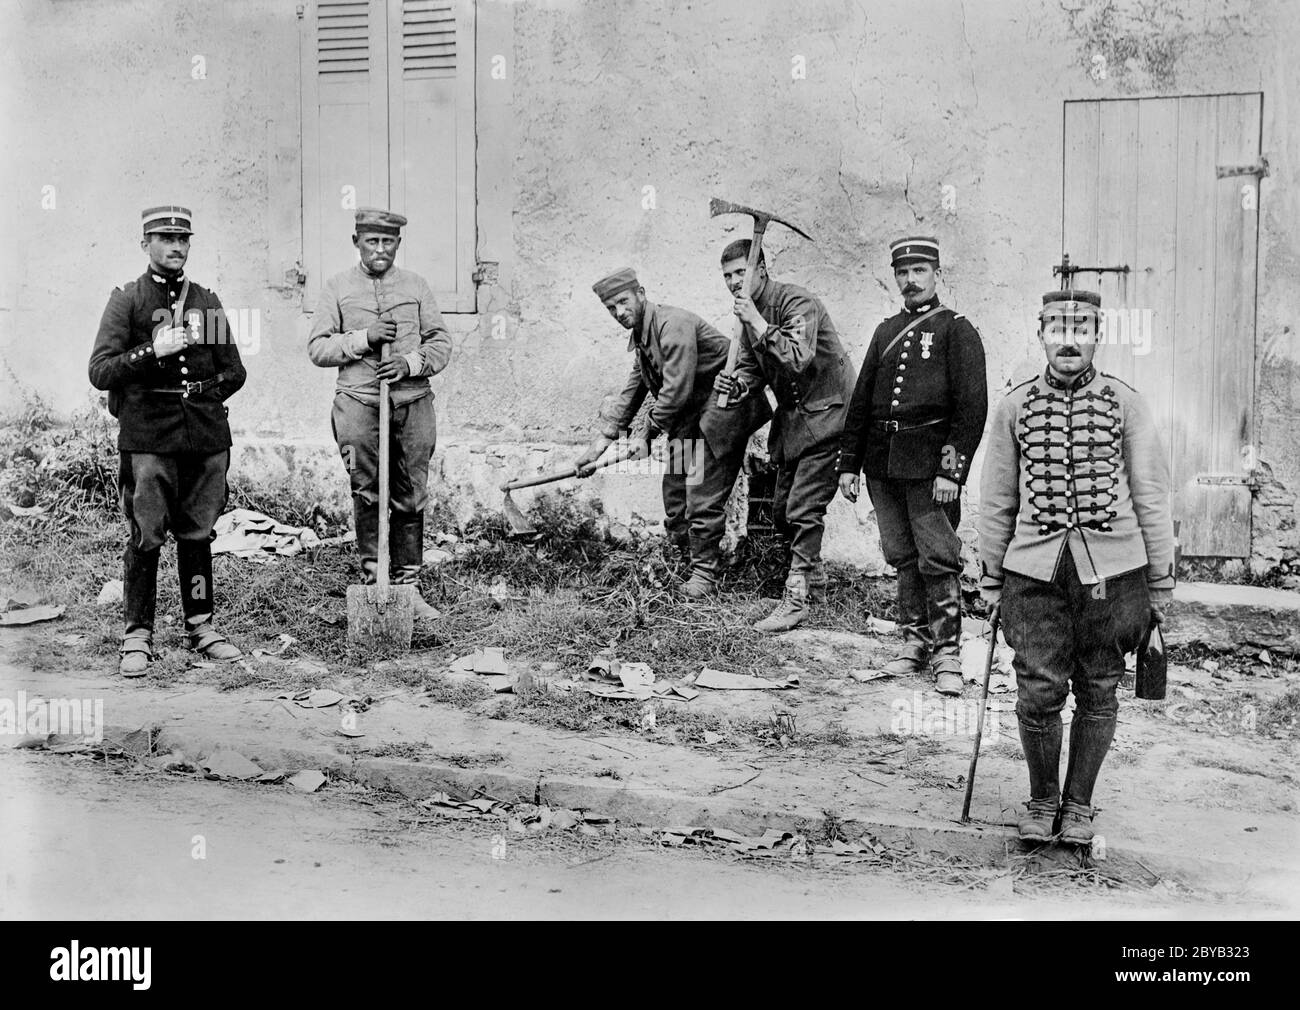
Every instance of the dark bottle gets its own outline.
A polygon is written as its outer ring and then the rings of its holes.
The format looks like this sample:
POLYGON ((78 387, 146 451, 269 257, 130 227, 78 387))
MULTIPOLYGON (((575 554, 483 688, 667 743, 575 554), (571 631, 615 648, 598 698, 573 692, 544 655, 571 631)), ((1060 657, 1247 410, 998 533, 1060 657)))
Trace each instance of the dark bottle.
POLYGON ((1167 658, 1165 644, 1160 625, 1152 621, 1143 637, 1137 653, 1137 662, 1135 682, 1135 697, 1140 699, 1159 700, 1166 698, 1167 678, 1167 658))

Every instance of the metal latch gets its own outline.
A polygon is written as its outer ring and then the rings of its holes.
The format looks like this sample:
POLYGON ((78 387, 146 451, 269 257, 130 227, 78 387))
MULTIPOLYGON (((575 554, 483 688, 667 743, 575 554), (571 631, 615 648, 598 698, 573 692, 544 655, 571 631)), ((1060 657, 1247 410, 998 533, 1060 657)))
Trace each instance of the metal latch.
POLYGON ((1251 165, 1225 165, 1216 167, 1216 177, 1221 179, 1230 177, 1252 175, 1259 178, 1266 177, 1270 174, 1267 156, 1261 156, 1259 162, 1251 165))
POLYGON ((1082 267, 1071 265, 1069 254, 1063 254, 1061 264, 1052 267, 1053 276, 1060 276, 1064 278, 1067 286, 1072 286, 1072 279, 1075 274, 1085 272, 1100 274, 1111 272, 1128 275, 1132 270, 1127 264, 1123 265, 1107 267, 1082 267))
POLYGON ((475 284, 492 286, 497 284, 499 272, 499 261, 478 261, 471 277, 475 284))

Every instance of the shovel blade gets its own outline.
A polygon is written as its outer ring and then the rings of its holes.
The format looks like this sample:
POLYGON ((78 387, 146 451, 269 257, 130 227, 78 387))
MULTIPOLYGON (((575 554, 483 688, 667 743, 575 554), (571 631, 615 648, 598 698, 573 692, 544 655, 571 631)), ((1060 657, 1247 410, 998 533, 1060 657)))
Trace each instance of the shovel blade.
POLYGON ((521 538, 535 536, 537 532, 529 523, 513 499, 511 494, 508 490, 504 495, 503 510, 511 531, 512 536, 521 538))
POLYGON ((414 625, 414 598, 418 588, 413 585, 389 585, 384 591, 374 585, 352 585, 347 588, 348 641, 351 645, 384 652, 408 650, 411 643, 414 625))

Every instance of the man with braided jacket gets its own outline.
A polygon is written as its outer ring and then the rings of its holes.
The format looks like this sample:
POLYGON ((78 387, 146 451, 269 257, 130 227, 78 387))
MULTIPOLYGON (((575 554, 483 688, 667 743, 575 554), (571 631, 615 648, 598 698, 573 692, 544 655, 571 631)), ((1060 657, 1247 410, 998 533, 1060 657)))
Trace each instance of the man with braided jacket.
POLYGON ((1062 842, 1081 846, 1092 841, 1093 789, 1116 728, 1117 686, 1125 669, 1125 654, 1136 649, 1151 620, 1161 621, 1174 587, 1174 548, 1168 459, 1141 396, 1123 381, 1093 368, 1101 301, 1092 291, 1062 290, 1044 295, 1039 336, 1048 362, 1044 373, 1015 387, 996 407, 982 471, 979 533, 982 593, 991 606, 1000 607, 1004 634, 1016 657, 1019 732, 1029 774, 1031 799, 1017 830, 1022 841, 1047 841, 1058 831, 1062 842), (1062 718, 1068 690, 1076 698, 1063 794, 1059 782, 1062 718))

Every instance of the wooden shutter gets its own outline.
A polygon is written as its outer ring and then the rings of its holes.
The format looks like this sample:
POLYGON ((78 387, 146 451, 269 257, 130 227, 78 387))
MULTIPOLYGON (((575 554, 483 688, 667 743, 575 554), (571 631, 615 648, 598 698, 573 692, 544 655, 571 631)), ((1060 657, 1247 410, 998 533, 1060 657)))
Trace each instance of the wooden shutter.
POLYGON ((1259 161, 1262 94, 1065 102, 1063 209, 1063 250, 1076 266, 1130 266, 1129 274, 1077 274, 1076 286, 1100 291, 1106 308, 1124 310, 1127 323, 1150 341, 1149 354, 1134 354, 1133 342, 1099 347, 1097 365, 1135 386, 1150 406, 1171 459, 1175 519, 1180 519, 1183 553, 1190 556, 1246 557, 1250 552, 1251 493, 1243 463, 1253 436, 1255 333, 1255 282, 1259 192, 1257 175, 1220 176, 1220 166, 1246 166, 1259 161), (1254 207, 1242 198, 1244 184, 1254 184, 1254 207))
POLYGON ((475 254, 474 6, 467 0, 388 0, 389 54, 390 181, 392 206, 408 216, 399 263, 428 280, 443 311, 470 312, 476 311, 475 254))
POLYGON ((325 279, 357 262, 357 253, 350 243, 356 206, 389 206, 390 194, 388 179, 388 71, 385 0, 317 0, 305 10, 302 52, 303 138, 303 229, 306 278, 305 307, 311 311, 325 279))

